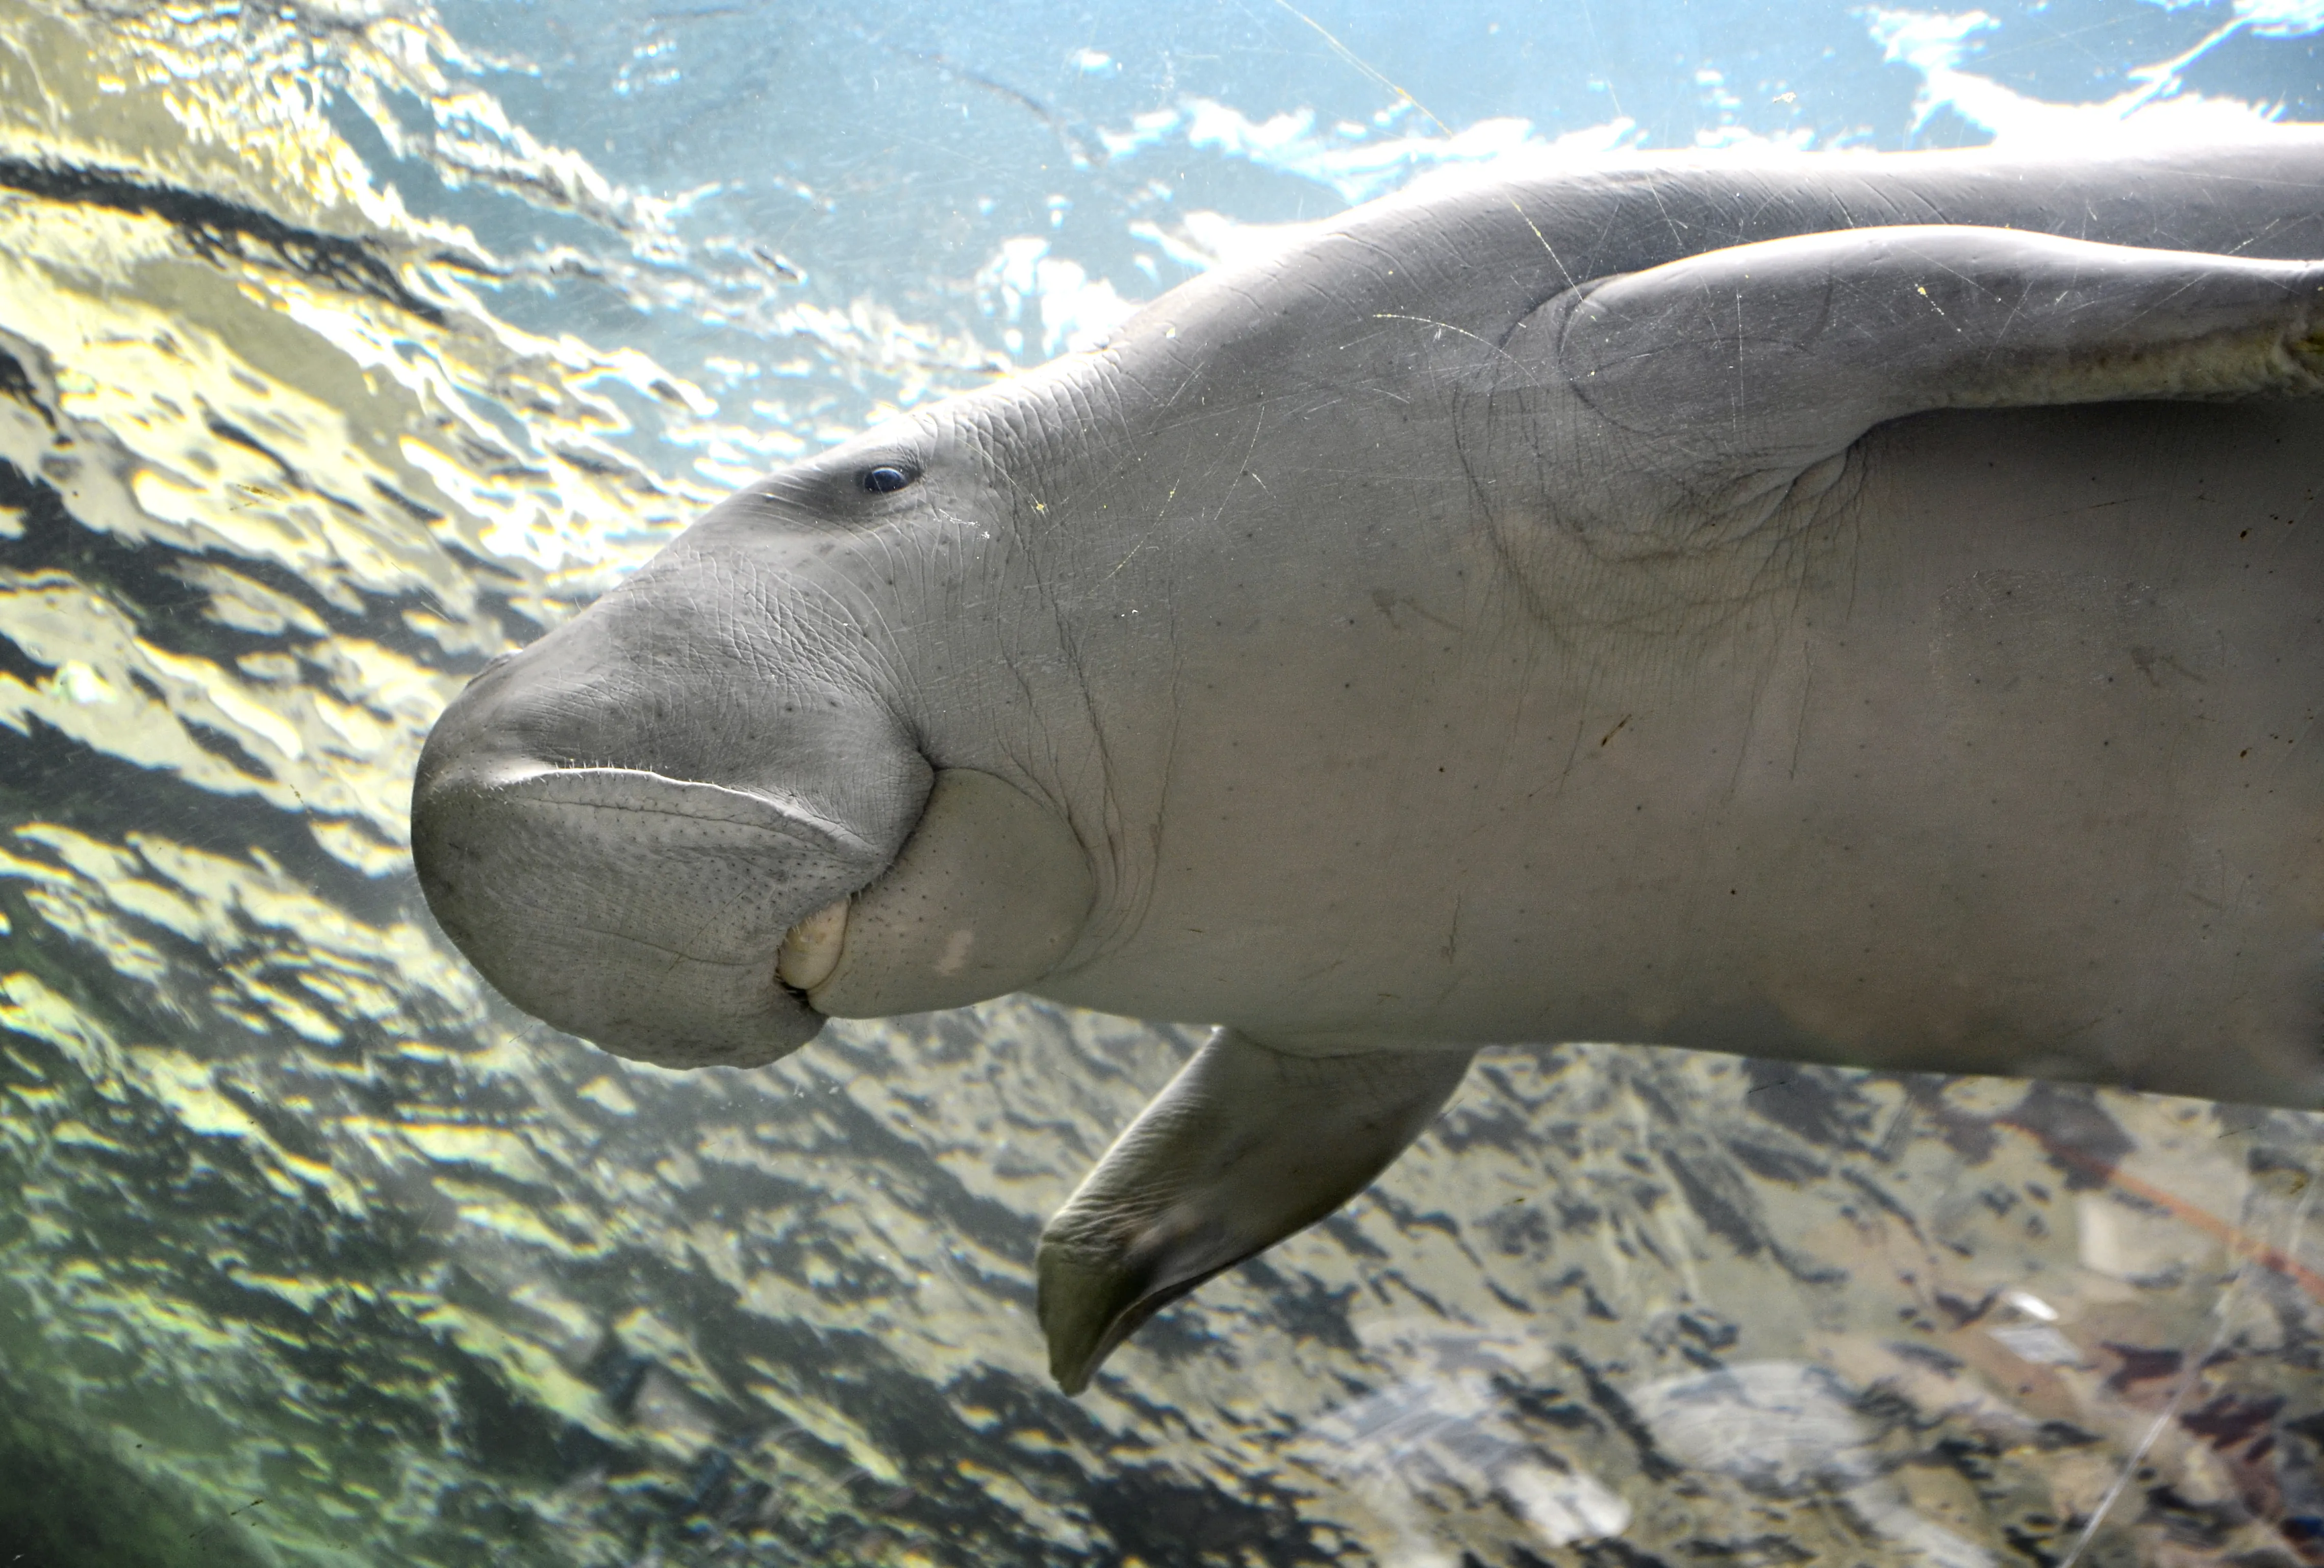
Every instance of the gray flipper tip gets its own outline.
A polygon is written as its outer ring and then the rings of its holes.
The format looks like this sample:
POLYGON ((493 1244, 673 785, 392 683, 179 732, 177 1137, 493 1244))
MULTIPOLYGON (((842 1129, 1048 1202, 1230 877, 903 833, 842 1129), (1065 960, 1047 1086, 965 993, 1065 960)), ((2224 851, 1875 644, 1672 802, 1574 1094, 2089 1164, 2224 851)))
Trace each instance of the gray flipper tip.
POLYGON ((1051 1377, 1066 1396, 1082 1394, 1111 1352, 1160 1310, 1185 1296, 1232 1263, 1222 1264, 1191 1277, 1158 1284, 1154 1258, 1136 1256, 1135 1250, 1060 1238, 1054 1223, 1040 1246, 1037 1268, 1038 1320, 1049 1348, 1051 1377))
POLYGON ((1038 1309, 1040 1324, 1048 1347, 1051 1376, 1062 1391, 1069 1397, 1082 1393, 1109 1352, 1123 1336, 1111 1332, 1120 1316, 1120 1308, 1107 1299, 1120 1295, 1118 1286, 1111 1288, 1098 1260, 1079 1255, 1079 1250, 1056 1247, 1045 1236, 1038 1261, 1038 1309))
POLYGON ((1110 1353, 1150 1317, 1224 1270, 1327 1215, 1370 1183, 1425 1128, 1461 1081, 1471 1055, 1467 1049, 1307 1058, 1277 1053, 1231 1029, 1221 1029, 1125 1132, 1043 1232, 1038 1265, 1039 1320, 1050 1351, 1052 1376, 1067 1395, 1081 1393, 1110 1353))

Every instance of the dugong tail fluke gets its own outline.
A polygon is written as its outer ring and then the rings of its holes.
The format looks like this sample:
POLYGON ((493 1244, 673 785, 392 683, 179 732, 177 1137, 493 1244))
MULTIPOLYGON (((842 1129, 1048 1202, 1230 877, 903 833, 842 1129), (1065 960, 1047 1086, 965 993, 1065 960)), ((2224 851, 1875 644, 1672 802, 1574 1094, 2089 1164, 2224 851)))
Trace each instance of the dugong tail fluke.
POLYGON ((1311 1056, 1272 1051, 1233 1028, 1221 1028, 1126 1130, 1043 1231, 1038 1258, 1038 1308, 1056 1380, 1067 1394, 1079 1393, 1111 1351, 1155 1313, 1218 1273, 1327 1216, 1371 1182, 1428 1126, 1466 1075, 1472 1049, 1311 1056))

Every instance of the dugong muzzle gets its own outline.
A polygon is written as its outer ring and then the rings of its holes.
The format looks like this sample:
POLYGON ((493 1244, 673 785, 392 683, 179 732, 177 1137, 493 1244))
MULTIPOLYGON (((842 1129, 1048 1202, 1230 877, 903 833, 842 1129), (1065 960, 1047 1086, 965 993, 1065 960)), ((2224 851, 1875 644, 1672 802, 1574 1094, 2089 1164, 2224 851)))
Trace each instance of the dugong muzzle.
POLYGON ((824 1020, 777 976, 778 950, 794 923, 868 881, 886 858, 853 833, 766 794, 617 768, 558 769, 514 763, 496 770, 458 769, 428 780, 414 803, 414 854, 425 894, 440 924, 487 979, 522 1010, 618 1053, 669 1066, 764 1065, 806 1044, 824 1020))

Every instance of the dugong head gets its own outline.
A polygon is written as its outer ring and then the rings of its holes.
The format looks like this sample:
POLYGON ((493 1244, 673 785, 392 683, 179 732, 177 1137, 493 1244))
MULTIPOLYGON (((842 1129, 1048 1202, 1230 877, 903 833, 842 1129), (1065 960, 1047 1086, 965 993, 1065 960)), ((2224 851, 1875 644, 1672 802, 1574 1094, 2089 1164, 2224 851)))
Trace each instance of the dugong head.
POLYGON ((444 712, 424 747, 412 795, 413 852, 422 890, 441 927, 487 980, 526 1011, 619 1054, 674 1066, 762 1064, 798 1047, 833 1014, 873 1016, 963 1004, 1024 986, 1049 969, 1078 934, 1091 899, 1088 862, 1062 814, 988 771, 944 765, 935 758, 891 633, 899 561, 955 574, 959 514, 990 503, 975 476, 989 466, 962 421, 925 420, 873 434, 778 474, 724 502, 611 595, 530 646, 491 663, 444 712))

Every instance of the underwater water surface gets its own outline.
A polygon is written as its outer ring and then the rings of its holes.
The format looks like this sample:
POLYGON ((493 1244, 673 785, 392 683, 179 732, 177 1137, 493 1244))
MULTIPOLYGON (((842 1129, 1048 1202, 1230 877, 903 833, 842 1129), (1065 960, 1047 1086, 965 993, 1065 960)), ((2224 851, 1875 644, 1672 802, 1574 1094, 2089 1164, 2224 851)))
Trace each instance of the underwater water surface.
POLYGON ((881 416, 1096 343, 1139 301, 1308 219, 1451 169, 1683 147, 1795 155, 1997 143, 2061 152, 2324 119, 2324 11, 2311 0, 2054 0, 1953 13, 1818 3, 789 5, 481 0, 0 4, 0 1561, 30 1564, 1193 1565, 2302 1564, 2324 1558, 2324 1117, 2032 1083, 1868 1074, 1610 1045, 1489 1052, 1437 1127, 1349 1209, 1169 1308, 1071 1401, 1047 1377, 1030 1277, 1038 1227, 1197 1039, 1020 998, 890 1024, 843 1023, 774 1067, 676 1074, 615 1059, 524 1018, 490 994, 429 921, 409 865, 405 809, 421 737, 468 675, 597 596, 724 492, 881 416))

